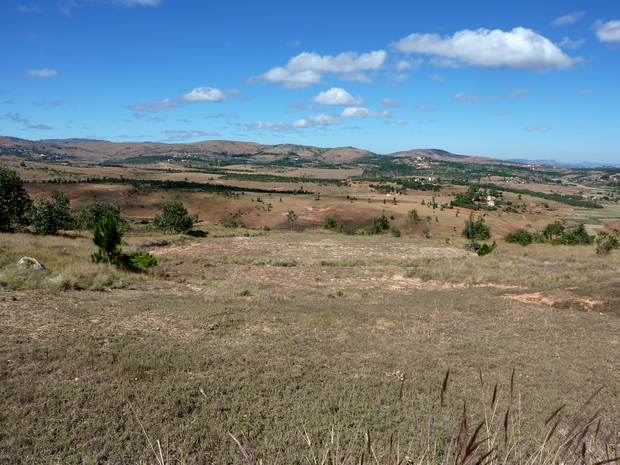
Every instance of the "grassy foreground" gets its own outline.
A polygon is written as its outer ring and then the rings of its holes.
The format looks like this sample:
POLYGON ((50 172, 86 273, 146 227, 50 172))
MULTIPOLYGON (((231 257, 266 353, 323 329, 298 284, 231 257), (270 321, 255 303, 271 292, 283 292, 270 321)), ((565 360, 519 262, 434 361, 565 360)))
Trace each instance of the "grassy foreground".
POLYGON ((494 254, 481 258, 445 241, 386 237, 347 237, 318 232, 257 234, 213 229, 205 239, 128 234, 126 248, 154 252, 161 264, 153 274, 133 275, 88 263, 94 248, 89 238, 0 235, 0 463, 118 464, 137 463, 180 464, 461 463, 598 463, 618 457, 620 321, 618 311, 620 259, 617 254, 597 258, 592 247, 517 246, 502 243, 494 254), (46 271, 18 270, 17 260, 27 254, 46 264, 46 271))

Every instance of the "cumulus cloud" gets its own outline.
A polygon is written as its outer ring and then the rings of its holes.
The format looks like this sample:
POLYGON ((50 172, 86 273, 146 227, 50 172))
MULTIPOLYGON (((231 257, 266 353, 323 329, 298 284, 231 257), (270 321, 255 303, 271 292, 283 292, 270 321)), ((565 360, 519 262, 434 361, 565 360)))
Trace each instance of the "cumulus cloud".
POLYGON ((406 105, 404 102, 396 101, 391 98, 383 98, 380 103, 376 105, 376 107, 385 109, 403 107, 406 105))
POLYGON ((278 123, 257 121, 246 125, 247 129, 250 130, 257 131, 266 130, 278 133, 299 132, 299 129, 294 127, 290 124, 279 122, 278 123))
POLYGON ((315 97, 309 99, 310 101, 321 104, 340 106, 359 106, 364 104, 364 99, 360 97, 355 98, 342 88, 333 87, 327 91, 321 92, 315 97))
POLYGON ((166 98, 162 100, 154 101, 144 104, 137 103, 130 105, 124 107, 137 112, 136 117, 144 116, 144 113, 155 113, 161 111, 168 111, 195 102, 222 102, 234 97, 242 98, 241 92, 234 90, 228 90, 222 91, 218 89, 209 87, 198 87, 176 99, 166 98))
POLYGON ((440 82, 438 83, 444 82, 444 78, 442 75, 438 74, 431 74, 430 76, 429 74, 429 79, 435 82, 440 82))
POLYGON ((343 120, 324 114, 317 115, 311 115, 301 119, 289 123, 277 122, 279 123, 257 121, 245 126, 250 130, 265 130, 278 133, 300 133, 302 129, 315 128, 315 127, 324 128, 330 125, 341 124, 343 120))
POLYGON ((24 71, 25 74, 29 76, 39 78, 43 78, 54 77, 58 75, 58 72, 55 70, 47 68, 43 68, 45 69, 28 69, 24 71))
POLYGON ((395 124, 402 125, 408 125, 408 121, 407 121, 403 119, 400 119, 396 121, 395 124))
POLYGON ((615 20, 604 23, 601 19, 593 25, 594 30, 600 42, 605 42, 620 43, 620 20, 615 20))
POLYGON ((361 107, 349 107, 344 109, 340 116, 343 118, 356 118, 379 117, 385 117, 390 116, 390 113, 386 110, 382 112, 377 112, 361 107))
POLYGON ((181 96, 180 99, 191 102, 220 102, 226 99, 226 94, 220 90, 215 88, 207 87, 196 87, 192 91, 181 96))
POLYGON ((412 59, 402 59, 404 60, 399 60, 396 65, 396 69, 399 71, 411 70, 415 70, 417 69, 422 65, 423 61, 422 59, 410 60, 412 59))
POLYGON ((213 137, 220 136, 220 134, 216 132, 210 131, 195 130, 191 131, 179 130, 167 130, 163 132, 168 136, 167 141, 180 141, 198 137, 213 137))
POLYGON ((569 68, 578 60, 563 53, 559 47, 544 37, 529 29, 518 27, 508 32, 497 30, 479 29, 475 31, 467 30, 460 31, 449 37, 442 37, 437 34, 423 34, 415 33, 392 44, 393 49, 403 53, 419 53, 436 56, 431 62, 437 66, 454 67, 467 65, 485 68, 495 68, 508 67, 516 69, 546 69, 550 68, 563 69, 569 68))
POLYGON ((364 82, 372 82, 365 72, 370 71, 375 71, 381 68, 386 58, 386 52, 381 50, 363 54, 351 52, 342 53, 336 56, 327 55, 323 56, 313 53, 304 52, 290 59, 284 67, 275 67, 257 78, 249 80, 261 79, 265 81, 274 83, 284 88, 297 89, 323 83, 323 74, 330 73, 336 75, 342 80, 364 82))
POLYGON ((530 126, 523 128, 523 130, 528 132, 539 131, 548 131, 551 129, 547 126, 545 126, 541 127, 536 125, 530 125, 530 126))
POLYGON ((303 119, 298 120, 293 122, 291 126, 295 128, 306 128, 320 126, 324 126, 336 124, 340 124, 342 121, 332 117, 324 114, 318 115, 311 115, 303 119))
POLYGON ((585 14, 585 12, 575 12, 570 14, 562 16, 552 21, 551 26, 560 26, 572 24, 578 22, 585 14))

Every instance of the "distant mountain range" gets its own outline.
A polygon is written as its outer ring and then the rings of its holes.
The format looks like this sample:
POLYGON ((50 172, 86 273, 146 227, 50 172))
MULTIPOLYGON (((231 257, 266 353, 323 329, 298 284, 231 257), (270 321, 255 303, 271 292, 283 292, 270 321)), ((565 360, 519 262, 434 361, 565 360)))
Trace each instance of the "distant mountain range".
POLYGON ((513 163, 526 164, 541 165, 555 167, 580 168, 594 168, 603 166, 616 167, 620 167, 620 164, 607 164, 595 162, 568 163, 564 163, 553 160, 536 160, 514 159, 505 160, 513 163))
MULTIPOLYGON (((262 162, 267 162, 285 158, 315 160, 336 164, 355 160, 363 157, 378 156, 373 152, 352 147, 324 148, 292 144, 267 145, 258 143, 220 140, 201 141, 196 143, 176 144, 145 142, 112 142, 101 140, 75 138, 32 141, 11 137, 0 136, 0 154, 23 153, 54 155, 67 155, 86 162, 119 161, 129 158, 140 157, 156 157, 160 159, 184 159, 196 156, 216 159, 223 156, 262 162)), ((500 160, 492 158, 455 154, 439 149, 415 149, 387 154, 386 156, 405 158, 428 158, 436 160, 459 162, 491 164, 511 163, 541 165, 556 167, 585 168, 601 166, 620 166, 589 162, 574 164, 562 163, 552 160, 530 160, 522 159, 500 160)))

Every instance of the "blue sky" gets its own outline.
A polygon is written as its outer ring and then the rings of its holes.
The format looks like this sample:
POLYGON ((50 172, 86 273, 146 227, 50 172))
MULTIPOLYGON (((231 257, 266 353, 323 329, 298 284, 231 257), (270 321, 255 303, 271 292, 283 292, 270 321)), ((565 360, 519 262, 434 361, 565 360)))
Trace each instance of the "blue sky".
POLYGON ((620 4, 619 0, 581 1, 488 1, 464 2, 457 0, 264 2, 232 0, 221 2, 189 0, 30 0, 4 2, 0 9, 0 134, 33 140, 78 137, 123 141, 190 142, 213 139, 237 140, 271 144, 289 143, 327 147, 352 146, 383 154, 418 148, 438 148, 461 154, 505 158, 552 159, 567 162, 594 161, 620 164, 620 4))

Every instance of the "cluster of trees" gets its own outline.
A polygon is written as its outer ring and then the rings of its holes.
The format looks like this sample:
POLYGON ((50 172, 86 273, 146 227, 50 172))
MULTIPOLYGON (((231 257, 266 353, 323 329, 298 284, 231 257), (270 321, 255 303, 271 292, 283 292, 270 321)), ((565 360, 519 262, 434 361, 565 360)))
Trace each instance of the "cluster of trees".
POLYGON ((265 174, 233 173, 227 173, 219 178, 222 180, 237 180, 244 181, 267 182, 298 183, 310 182, 315 184, 324 185, 332 185, 340 187, 349 186, 349 182, 344 182, 338 179, 320 178, 296 177, 265 174))
MULTIPOLYGON (((70 213, 70 200, 63 190, 54 190, 49 200, 40 192, 33 201, 23 186, 23 182, 16 171, 10 168, 0 167, 0 232, 12 232, 20 228, 29 227, 34 234, 55 235, 61 230, 90 230, 93 235, 93 241, 99 250, 90 256, 93 262, 103 262, 115 265, 121 268, 134 271, 156 265, 156 258, 147 253, 133 252, 129 254, 123 253, 121 246, 123 242, 123 232, 128 226, 127 220, 121 216, 121 208, 119 204, 95 199, 88 203, 82 211, 70 213)), ((152 227, 167 233, 188 233, 193 227, 195 216, 190 215, 180 199, 171 199, 164 204, 161 214, 155 216, 152 227)))
POLYGON ((512 243, 518 243, 524 246, 534 243, 550 243, 556 245, 582 245, 591 244, 595 239, 588 234, 584 224, 580 224, 572 228, 567 228, 563 223, 556 221, 547 225, 542 231, 531 232, 525 229, 521 228, 513 232, 506 234, 503 239, 507 242, 512 243))
MULTIPOLYGON (((92 230, 109 214, 113 217, 118 226, 124 229, 128 226, 127 220, 121 216, 121 208, 119 204, 95 199, 88 203, 83 210, 71 214, 70 207, 70 201, 66 193, 59 188, 51 193, 51 199, 46 198, 42 193, 31 199, 24 187, 23 182, 16 171, 10 168, 0 167, 0 232, 10 232, 29 226, 34 233, 45 235, 54 235, 63 230, 92 230)), ((171 199, 164 204, 160 215, 156 215, 153 221, 153 227, 167 233, 186 233, 192 229, 195 217, 190 215, 180 199, 171 199)))
POLYGON ((329 230, 338 233, 351 235, 355 234, 360 235, 376 235, 388 232, 395 237, 400 237, 401 234, 398 228, 391 226, 389 217, 388 219, 384 211, 381 216, 373 219, 372 225, 360 229, 356 231, 350 229, 343 223, 339 223, 331 216, 326 217, 322 226, 322 229, 329 230))

